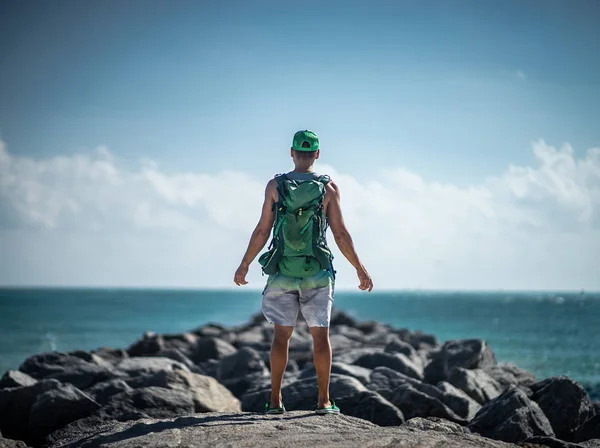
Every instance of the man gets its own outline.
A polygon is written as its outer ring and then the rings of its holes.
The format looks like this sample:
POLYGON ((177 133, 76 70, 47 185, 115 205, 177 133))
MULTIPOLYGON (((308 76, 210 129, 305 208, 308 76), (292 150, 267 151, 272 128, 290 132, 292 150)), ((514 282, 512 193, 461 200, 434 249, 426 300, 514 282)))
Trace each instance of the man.
POLYGON ((274 335, 271 351, 271 399, 265 406, 266 413, 284 413, 285 409, 282 399, 281 386, 288 359, 289 342, 300 310, 307 323, 313 340, 314 363, 317 375, 319 392, 316 412, 325 414, 341 412, 329 395, 329 389, 332 355, 329 337, 329 328, 334 291, 335 275, 332 263, 332 257, 326 243, 325 232, 329 225, 339 249, 356 270, 360 290, 372 290, 374 284, 355 250, 352 239, 345 225, 341 211, 339 187, 326 176, 315 174, 314 163, 320 157, 319 141, 315 132, 299 131, 294 135, 291 154, 295 167, 293 171, 276 177, 268 182, 260 219, 252 234, 247 250, 234 276, 234 281, 238 286, 247 284, 246 277, 251 263, 266 244, 273 228, 273 240, 269 250, 258 259, 263 266, 263 272, 269 275, 263 294, 262 311, 268 321, 274 324, 274 335))

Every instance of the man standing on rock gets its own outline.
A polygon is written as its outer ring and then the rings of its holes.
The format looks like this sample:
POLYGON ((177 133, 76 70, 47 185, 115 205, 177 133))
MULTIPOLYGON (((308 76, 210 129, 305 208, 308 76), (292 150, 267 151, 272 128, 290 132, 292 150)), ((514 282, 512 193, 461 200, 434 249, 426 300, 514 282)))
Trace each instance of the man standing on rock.
POLYGON ((316 413, 340 413, 339 409, 329 395, 329 389, 332 355, 329 337, 329 329, 334 292, 335 274, 332 263, 333 257, 327 245, 325 235, 327 227, 331 227, 334 238, 340 250, 356 270, 361 290, 372 291, 373 283, 366 269, 359 259, 342 216, 339 187, 326 175, 317 174, 313 167, 320 154, 318 137, 313 131, 303 130, 294 134, 291 154, 295 167, 293 171, 277 176, 268 182, 260 219, 252 234, 247 250, 234 276, 234 281, 238 286, 247 284, 246 277, 250 265, 268 241, 272 229, 273 237, 269 250, 261 255, 259 259, 263 272, 269 275, 263 294, 262 311, 268 321, 274 324, 274 337, 271 350, 271 400, 264 406, 267 413, 285 413, 281 392, 282 381, 288 360, 289 343, 300 311, 307 322, 313 341, 314 362, 317 375, 319 391, 316 413))

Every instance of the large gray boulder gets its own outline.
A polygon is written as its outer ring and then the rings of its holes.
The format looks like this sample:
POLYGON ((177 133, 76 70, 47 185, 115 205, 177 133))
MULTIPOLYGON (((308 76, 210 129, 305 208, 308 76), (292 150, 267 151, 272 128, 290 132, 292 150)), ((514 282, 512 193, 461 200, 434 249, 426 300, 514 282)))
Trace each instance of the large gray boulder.
POLYGON ((45 437, 52 432, 74 421, 88 416, 101 407, 95 400, 77 388, 69 384, 64 384, 57 388, 46 391, 38 396, 30 411, 28 425, 28 441, 35 445, 39 445, 43 443, 45 437))
POLYGON ((406 419, 410 419, 416 417, 438 417, 461 424, 465 424, 466 420, 460 417, 455 413, 438 398, 432 396, 419 390, 408 383, 406 383, 397 387, 393 392, 391 402, 401 410, 406 419))
MULTIPOLYGON (((364 418, 381 425, 396 425, 404 421, 402 414, 395 406, 375 392, 369 391, 356 379, 345 375, 331 374, 330 395, 340 407, 344 414, 364 418)), ((318 387, 316 377, 295 380, 282 388, 282 393, 284 404, 288 409, 299 410, 313 410, 317 407, 318 395, 318 387)), ((270 396, 270 389, 247 394, 242 399, 242 410, 253 412, 260 412, 264 409, 264 405, 270 396)))
POLYGON ((386 367, 377 367, 371 374, 368 388, 379 393, 402 410, 406 418, 420 417, 439 416, 461 423, 471 418, 474 414, 469 398, 464 398, 462 390, 458 395, 451 390, 447 392, 443 391, 437 387, 420 381, 402 374, 386 367), (411 388, 401 388, 401 392, 395 393, 400 388, 407 385, 411 388))
POLYGON ((28 426, 30 410, 39 395, 47 391, 60 387, 61 383, 56 380, 41 380, 32 385, 13 388, 9 388, 0 390, 0 431, 6 437, 11 439, 26 440, 28 433, 28 426))
POLYGON ((439 350, 430 352, 431 361, 425 368, 424 375, 426 381, 432 384, 437 384, 438 382, 448 380, 450 373, 454 368, 473 369, 479 369, 496 365, 497 361, 494 353, 484 340, 478 339, 448 340, 439 350))
POLYGON ((129 391, 133 388, 129 386, 125 380, 121 379, 116 379, 109 381, 98 383, 90 388, 85 390, 85 393, 91 397, 97 402, 102 405, 106 404, 111 397, 122 392, 129 391))
POLYGON ((153 374, 162 371, 182 370, 189 372, 189 368, 180 362, 168 358, 156 357, 131 357, 123 360, 116 365, 116 368, 130 377, 142 375, 153 374))
POLYGON ((115 370, 111 364, 99 356, 91 353, 80 351, 70 353, 52 352, 37 354, 30 357, 24 361, 19 370, 36 379, 55 379, 64 383, 69 383, 81 389, 89 387, 96 383, 119 377, 119 372, 115 370))
POLYGON ((134 342, 127 350, 128 355, 132 357, 144 357, 151 356, 165 349, 166 348, 164 339, 162 335, 152 332, 145 332, 140 339, 134 342))
POLYGON ((268 370, 261 354, 255 350, 249 347, 244 347, 231 354, 222 358, 220 361, 217 372, 217 379, 221 381, 230 379, 243 377, 255 373, 260 373, 268 376, 268 370))
POLYGON ((121 421, 131 419, 126 417, 133 413, 134 417, 136 411, 153 418, 165 418, 174 417, 182 415, 193 414, 195 410, 194 398, 191 392, 184 390, 167 389, 160 387, 146 387, 124 392, 113 396, 106 405, 99 410, 108 413, 113 418, 121 421))
POLYGON ((447 382, 439 382, 436 386, 443 394, 441 400, 445 403, 458 415, 464 418, 469 422, 483 406, 474 400, 463 391, 459 389, 447 382))
POLYGON ((381 427, 364 420, 345 415, 333 416, 319 416, 312 412, 294 411, 283 415, 269 416, 244 413, 235 415, 215 413, 161 420, 148 419, 143 422, 108 422, 102 425, 83 427, 72 424, 51 447, 56 448, 68 446, 104 446, 114 448, 130 448, 134 446, 141 446, 150 448, 172 446, 217 447, 246 447, 255 448, 296 447, 342 448, 367 446, 371 448, 393 447, 412 448, 517 448, 513 445, 462 432, 442 422, 438 424, 433 423, 426 429, 421 429, 415 424, 408 424, 395 427, 381 427))
POLYGON ((417 353, 413 346, 406 342, 400 339, 398 336, 394 335, 394 336, 387 344, 384 349, 384 353, 400 353, 406 356, 410 359, 413 359, 417 357, 417 353))
POLYGON ((499 396, 487 403, 475 416, 468 426, 470 430, 485 437, 514 443, 518 443, 534 436, 555 436, 552 426, 538 405, 527 397, 524 392, 513 385, 499 396))
POLYGON ((130 379, 127 384, 137 389, 157 387, 174 390, 183 391, 191 394, 194 404, 195 412, 241 412, 241 406, 239 401, 227 388, 211 377, 181 370, 176 370, 168 371, 159 371, 153 374, 130 379))
POLYGON ((549 420, 556 435, 560 439, 568 441, 573 440, 573 432, 580 426, 595 414, 593 405, 585 389, 579 384, 567 377, 563 376, 553 377, 532 385, 531 389, 533 393, 531 397, 539 406, 549 420))
POLYGON ((6 371, 0 380, 0 389, 11 388, 17 387, 30 386, 36 383, 38 381, 33 378, 27 374, 19 371, 14 370, 6 371))
POLYGON ((415 417, 408 420, 403 424, 401 425, 401 429, 417 432, 424 431, 436 431, 448 433, 468 434, 471 431, 457 423, 449 421, 445 419, 437 417, 429 417, 425 418, 421 417, 415 417))
MULTIPOLYGON (((370 383, 371 370, 366 368, 355 365, 351 365, 340 362, 334 361, 331 367, 331 373, 334 373, 353 377, 359 380, 362 384, 366 385, 370 383)), ((316 375, 316 370, 314 364, 311 363, 300 372, 299 378, 301 379, 315 377, 316 375)))
POLYGON ((370 369, 374 369, 380 366, 384 366, 408 376, 420 380, 423 378, 422 372, 415 363, 402 354, 398 353, 383 353, 369 353, 361 356, 353 363, 355 364, 370 369))
POLYGON ((536 383, 536 377, 531 373, 513 364, 501 364, 494 366, 488 366, 482 369, 502 386, 503 390, 512 385, 514 385, 522 389, 527 393, 529 387, 536 383))
POLYGON ((593 439, 600 439, 600 414, 597 414, 593 417, 592 417, 585 422, 574 432, 573 437, 573 441, 578 443, 587 441, 593 439))
POLYGON ((211 359, 219 360, 236 352, 236 348, 229 343, 218 338, 204 338, 197 341, 195 348, 189 357, 196 364, 198 364, 211 359))
POLYGON ((469 370, 461 368, 455 368, 449 373, 448 382, 457 388, 463 391, 481 405, 498 396, 503 390, 502 386, 498 383, 483 370, 481 369, 469 370))

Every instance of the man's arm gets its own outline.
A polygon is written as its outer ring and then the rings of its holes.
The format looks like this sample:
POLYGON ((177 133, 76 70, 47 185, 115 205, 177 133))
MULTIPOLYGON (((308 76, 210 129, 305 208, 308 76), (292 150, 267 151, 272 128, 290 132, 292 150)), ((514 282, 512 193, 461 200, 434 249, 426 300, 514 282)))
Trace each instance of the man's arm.
POLYGON ((371 291, 373 287, 373 283, 366 269, 362 263, 355 249, 352 239, 343 219, 341 207, 339 187, 334 182, 330 182, 327 186, 328 203, 326 211, 328 222, 334 237, 336 243, 342 253, 357 271, 357 275, 360 281, 359 289, 371 291))
POLYGON ((276 182, 273 178, 267 185, 265 191, 265 196, 260 219, 252 234, 246 251, 240 264, 234 276, 234 282, 239 286, 247 284, 246 277, 250 265, 268 241, 274 221, 275 215, 273 208, 275 200, 276 186, 276 182))

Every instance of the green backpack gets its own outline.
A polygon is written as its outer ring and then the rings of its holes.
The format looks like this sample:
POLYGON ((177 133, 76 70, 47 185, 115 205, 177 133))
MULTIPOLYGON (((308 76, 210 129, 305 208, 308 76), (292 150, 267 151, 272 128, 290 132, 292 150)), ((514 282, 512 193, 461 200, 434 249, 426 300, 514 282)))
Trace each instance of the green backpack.
POLYGON ((274 206, 276 214, 273 229, 273 237, 268 251, 262 254, 259 259, 264 274, 272 275, 278 272, 291 277, 309 277, 324 269, 329 269, 333 272, 332 260, 333 256, 327 245, 325 235, 327 224, 323 203, 326 187, 330 180, 329 176, 324 175, 308 180, 291 180, 285 174, 274 176, 277 181, 278 201, 274 206))

